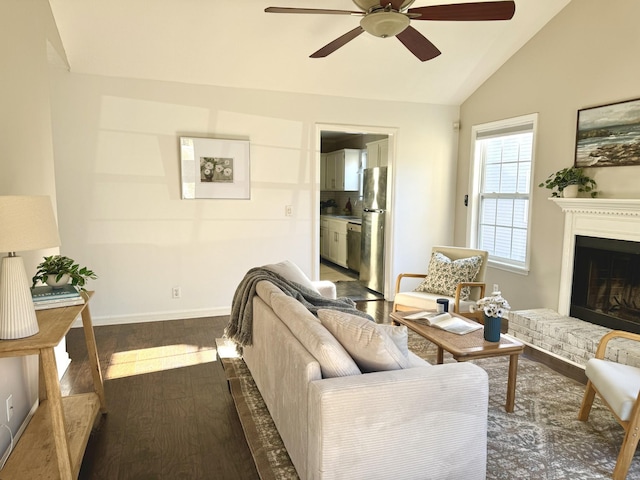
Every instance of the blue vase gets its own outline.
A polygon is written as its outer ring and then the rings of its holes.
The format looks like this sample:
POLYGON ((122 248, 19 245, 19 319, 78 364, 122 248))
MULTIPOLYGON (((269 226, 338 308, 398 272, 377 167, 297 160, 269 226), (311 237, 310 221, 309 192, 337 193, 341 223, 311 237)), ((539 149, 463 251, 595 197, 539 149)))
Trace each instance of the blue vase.
POLYGON ((501 317, 490 317, 485 314, 484 317, 484 340, 491 342, 500 342, 501 321, 501 317))

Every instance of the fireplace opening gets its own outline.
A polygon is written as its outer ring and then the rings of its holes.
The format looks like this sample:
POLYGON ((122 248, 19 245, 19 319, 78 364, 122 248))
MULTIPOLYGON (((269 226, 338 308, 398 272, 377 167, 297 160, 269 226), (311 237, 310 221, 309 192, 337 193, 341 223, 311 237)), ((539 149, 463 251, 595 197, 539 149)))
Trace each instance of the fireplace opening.
POLYGON ((576 235, 573 278, 570 311, 570 316, 613 329, 640 333, 640 242, 599 238, 576 235))

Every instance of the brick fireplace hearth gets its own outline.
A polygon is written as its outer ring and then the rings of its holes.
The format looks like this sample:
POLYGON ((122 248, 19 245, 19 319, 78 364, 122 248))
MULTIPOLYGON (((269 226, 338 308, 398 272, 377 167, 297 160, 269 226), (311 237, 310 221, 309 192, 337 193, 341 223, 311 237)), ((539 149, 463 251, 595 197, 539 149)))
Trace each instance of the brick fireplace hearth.
MULTIPOLYGON (((576 239, 579 236, 640 242, 640 199, 601 199, 581 198, 575 199, 551 198, 565 212, 565 220, 561 274, 558 310, 542 309, 534 309, 511 312, 509 316, 509 334, 520 339, 536 348, 583 367, 587 360, 594 356, 597 344, 601 337, 611 329, 569 316, 570 312, 576 239)), ((640 366, 640 343, 627 340, 617 340, 608 353, 608 358, 623 363, 640 366)))

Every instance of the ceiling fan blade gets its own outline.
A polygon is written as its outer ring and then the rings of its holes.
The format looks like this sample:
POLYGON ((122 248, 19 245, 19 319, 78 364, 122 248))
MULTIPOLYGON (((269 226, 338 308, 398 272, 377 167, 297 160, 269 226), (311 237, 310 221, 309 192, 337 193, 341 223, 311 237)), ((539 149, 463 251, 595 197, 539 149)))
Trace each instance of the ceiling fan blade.
POLYGON ((438 48, 413 27, 410 26, 396 36, 405 46, 410 51, 420 60, 423 62, 434 58, 441 54, 438 48))
POLYGON ((359 26, 352 30, 336 39, 320 49, 311 55, 310 54, 310 58, 322 58, 327 56, 346 44, 364 32, 364 29, 359 26))
POLYGON ((421 7, 408 9, 408 13, 413 14, 419 14, 422 15, 414 20, 458 21, 478 21, 501 20, 508 20, 512 18, 515 12, 515 1, 492 1, 488 2, 478 2, 457 4, 439 5, 421 7))
POLYGON ((363 15, 365 12, 341 10, 321 9, 297 8, 281 7, 269 7, 265 9, 265 12, 270 13, 284 13, 307 14, 323 14, 346 15, 363 15))

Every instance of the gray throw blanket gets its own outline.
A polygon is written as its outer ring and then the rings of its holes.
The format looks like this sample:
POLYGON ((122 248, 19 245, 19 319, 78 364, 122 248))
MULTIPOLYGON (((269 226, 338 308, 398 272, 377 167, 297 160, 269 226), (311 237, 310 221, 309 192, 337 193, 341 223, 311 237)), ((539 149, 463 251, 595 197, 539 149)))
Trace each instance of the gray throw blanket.
POLYGON ((293 282, 270 270, 259 266, 248 271, 234 293, 229 323, 225 329, 225 336, 231 339, 241 346, 252 345, 253 298, 256 293, 256 286, 259 281, 266 280, 274 284, 286 294, 301 302, 306 308, 316 316, 319 309, 332 309, 374 320, 371 316, 356 309, 354 301, 345 297, 334 299, 327 298, 300 284, 293 282))

